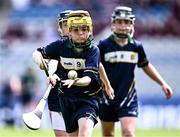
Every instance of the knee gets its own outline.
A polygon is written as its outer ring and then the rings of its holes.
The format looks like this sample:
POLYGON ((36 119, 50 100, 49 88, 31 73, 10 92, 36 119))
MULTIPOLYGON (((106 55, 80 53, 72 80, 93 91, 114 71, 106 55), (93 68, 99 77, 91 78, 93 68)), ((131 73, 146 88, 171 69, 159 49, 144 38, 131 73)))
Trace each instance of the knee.
POLYGON ((135 137, 135 131, 130 129, 125 129, 123 130, 122 131, 122 136, 125 137, 135 137))
POLYGON ((86 131, 79 131, 78 136, 83 137, 91 137, 91 131, 90 133, 87 129, 86 131))
POLYGON ((92 129, 91 131, 88 127, 84 126, 80 128, 79 127, 79 131, 78 135, 84 137, 90 137, 92 133, 92 129))
POLYGON ((109 131, 105 130, 107 131, 103 131, 103 137, 114 137, 114 131, 109 131))
POLYGON ((68 135, 65 131, 55 130, 55 133, 56 137, 68 137, 68 135))

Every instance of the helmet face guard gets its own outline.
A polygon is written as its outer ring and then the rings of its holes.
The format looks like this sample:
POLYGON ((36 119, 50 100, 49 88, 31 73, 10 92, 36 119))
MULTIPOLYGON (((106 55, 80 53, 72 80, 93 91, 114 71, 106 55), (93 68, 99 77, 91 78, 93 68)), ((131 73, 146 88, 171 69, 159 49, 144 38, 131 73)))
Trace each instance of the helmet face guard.
POLYGON ((74 11, 70 12, 68 19, 68 28, 70 32, 73 31, 77 31, 81 30, 84 31, 85 29, 88 30, 89 34, 89 36, 87 40, 83 43, 76 43, 72 42, 73 45, 74 43, 74 47, 78 48, 82 48, 86 47, 86 48, 90 46, 91 44, 92 38, 91 40, 92 32, 92 20, 88 12, 83 10, 76 10, 78 11, 74 11))
MULTIPOLYGON (((133 25, 135 20, 135 16, 132 12, 132 9, 128 7, 123 6, 119 6, 115 8, 113 12, 111 18, 113 24, 116 20, 127 20, 131 22, 133 25)), ((123 34, 115 32, 113 32, 116 37, 121 38, 125 38, 132 37, 134 32, 134 27, 133 27, 129 30, 128 34, 124 34, 123 32, 123 34)))

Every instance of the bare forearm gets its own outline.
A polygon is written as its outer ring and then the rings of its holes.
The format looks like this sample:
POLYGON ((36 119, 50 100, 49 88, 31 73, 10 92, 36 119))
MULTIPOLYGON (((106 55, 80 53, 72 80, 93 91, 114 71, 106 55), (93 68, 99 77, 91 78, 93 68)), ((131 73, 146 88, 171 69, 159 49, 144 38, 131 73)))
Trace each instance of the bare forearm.
POLYGON ((149 63, 148 66, 144 67, 143 69, 146 74, 160 85, 166 84, 166 83, 162 77, 153 65, 149 63))
POLYGON ((105 86, 108 86, 106 87, 110 86, 110 82, 109 81, 106 73, 103 65, 101 64, 103 63, 100 63, 99 70, 100 78, 105 86))
POLYGON ((100 78, 102 81, 103 82, 106 94, 108 95, 110 99, 114 99, 114 97, 115 97, 113 88, 112 88, 106 73, 103 65, 102 64, 101 62, 100 65, 99 70, 100 78))
MULTIPOLYGON (((40 52, 36 50, 35 50, 32 55, 33 60, 41 69, 45 69, 43 67, 42 57, 43 58, 40 52)), ((58 62, 57 60, 51 59, 48 63, 48 69, 49 75, 53 75, 56 70, 57 70, 57 66, 58 62)))
POLYGON ((73 85, 78 86, 88 86, 90 84, 91 80, 91 78, 87 76, 83 76, 85 77, 75 79, 75 81, 73 85))
POLYGON ((171 88, 164 80, 152 64, 147 64, 149 65, 143 68, 144 72, 148 75, 155 81, 160 85, 161 85, 162 88, 165 94, 167 99, 169 99, 173 96, 173 92, 171 88))
POLYGON ((40 52, 36 50, 32 53, 32 58, 35 64, 36 64, 42 69, 43 64, 42 66, 42 62, 41 57, 42 59, 41 55, 42 56, 40 52))

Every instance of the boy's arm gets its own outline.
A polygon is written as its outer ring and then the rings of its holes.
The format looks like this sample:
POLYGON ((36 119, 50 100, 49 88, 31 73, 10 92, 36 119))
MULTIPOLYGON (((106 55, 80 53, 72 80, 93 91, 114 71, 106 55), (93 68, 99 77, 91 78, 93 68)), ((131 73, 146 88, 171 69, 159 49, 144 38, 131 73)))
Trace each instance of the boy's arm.
POLYGON ((69 85, 68 86, 69 89, 72 85, 79 86, 88 86, 91 82, 91 78, 89 76, 85 76, 81 78, 72 79, 62 80, 63 86, 69 85))
POLYGON ((99 68, 100 79, 101 79, 104 85, 106 94, 108 95, 110 99, 114 99, 114 97, 115 97, 113 88, 112 88, 106 73, 103 65, 101 64, 103 63, 100 63, 99 68))
POLYGON ((161 76, 154 66, 152 64, 148 63, 149 64, 144 67, 143 68, 144 72, 151 78, 161 86, 165 94, 167 99, 171 98, 173 94, 173 92, 171 88, 165 81, 161 76))

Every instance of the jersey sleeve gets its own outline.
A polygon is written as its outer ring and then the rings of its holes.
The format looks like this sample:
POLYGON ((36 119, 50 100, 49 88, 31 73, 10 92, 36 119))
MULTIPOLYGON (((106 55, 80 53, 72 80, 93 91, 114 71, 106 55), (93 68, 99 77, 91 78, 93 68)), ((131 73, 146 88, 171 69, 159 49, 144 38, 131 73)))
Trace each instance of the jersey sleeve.
POLYGON ((36 50, 40 51, 43 57, 43 58, 48 59, 54 59, 58 60, 59 58, 58 52, 60 49, 59 50, 60 41, 56 41, 56 42, 51 43, 48 45, 44 47, 39 48, 36 50))
POLYGON ((91 79, 91 83, 89 84, 95 88, 98 88, 99 86, 99 71, 98 73, 99 69, 100 55, 99 49, 97 47, 93 47, 90 51, 89 49, 89 52, 88 52, 85 64, 86 67, 84 71, 83 76, 89 76, 91 79))
POLYGON ((149 62, 146 56, 146 54, 142 45, 141 43, 138 47, 138 64, 137 62, 138 66, 139 67, 143 67, 147 66, 149 62))

